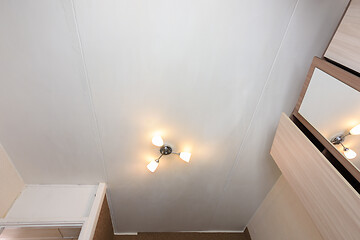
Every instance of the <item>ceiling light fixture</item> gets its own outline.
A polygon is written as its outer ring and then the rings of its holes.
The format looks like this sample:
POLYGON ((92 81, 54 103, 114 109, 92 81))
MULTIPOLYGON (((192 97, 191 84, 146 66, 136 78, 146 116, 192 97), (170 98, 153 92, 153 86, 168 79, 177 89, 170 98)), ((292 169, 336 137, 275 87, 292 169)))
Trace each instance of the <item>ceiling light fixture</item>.
POLYGON ((190 152, 186 152, 174 153, 171 147, 171 146, 164 144, 164 142, 161 136, 157 135, 152 138, 152 143, 156 146, 160 147, 160 153, 161 155, 156 159, 151 161, 147 166, 148 170, 152 172, 155 172, 159 164, 159 162, 162 157, 162 156, 167 155, 174 154, 179 155, 180 158, 186 162, 189 162, 190 160, 191 154, 190 152))
POLYGON ((343 141, 344 142, 346 137, 350 135, 360 135, 360 124, 359 124, 354 127, 347 133, 338 135, 331 139, 330 142, 335 145, 339 145, 338 144, 342 145, 343 149, 343 152, 346 158, 350 159, 354 159, 356 156, 357 155, 356 152, 350 149, 343 145, 343 141))
POLYGON ((161 136, 157 135, 152 138, 152 143, 156 146, 160 147, 164 145, 163 138, 162 140, 161 136))

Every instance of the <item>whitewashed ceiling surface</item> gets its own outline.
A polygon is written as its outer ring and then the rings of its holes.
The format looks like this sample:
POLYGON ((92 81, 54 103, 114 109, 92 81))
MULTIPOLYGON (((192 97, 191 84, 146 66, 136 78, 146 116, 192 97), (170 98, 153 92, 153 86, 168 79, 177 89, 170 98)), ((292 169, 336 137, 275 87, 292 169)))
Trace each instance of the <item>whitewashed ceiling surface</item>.
POLYGON ((169 0, 134 1, 118 0, 35 0, 31 1, 11 0, 0 0, 0 140, 25 182, 31 184, 91 184, 104 181, 109 185, 109 200, 115 232, 169 231, 242 230, 279 175, 279 171, 268 153, 281 111, 290 113, 295 103, 313 55, 321 56, 335 29, 347 4, 346 0, 253 0, 169 0), (158 155, 158 149, 151 144, 151 137, 157 132, 178 151, 188 150, 193 153, 189 165, 175 157, 162 158, 158 170, 153 174, 146 170, 147 163, 158 155))

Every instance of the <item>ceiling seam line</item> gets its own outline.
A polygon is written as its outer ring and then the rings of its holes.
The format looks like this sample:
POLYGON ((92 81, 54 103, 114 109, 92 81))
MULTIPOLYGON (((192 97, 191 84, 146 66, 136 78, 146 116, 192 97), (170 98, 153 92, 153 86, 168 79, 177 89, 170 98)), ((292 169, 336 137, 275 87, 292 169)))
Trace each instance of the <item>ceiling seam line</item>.
POLYGON ((260 103, 271 76, 277 59, 283 44, 284 40, 287 35, 288 31, 299 2, 299 0, 297 0, 294 7, 285 31, 280 43, 277 51, 271 66, 269 73, 261 91, 261 92, 260 96, 253 113, 248 127, 246 130, 244 137, 241 142, 240 145, 239 149, 236 155, 235 160, 227 176, 226 180, 219 198, 218 198, 211 221, 212 222, 214 218, 221 200, 223 199, 224 194, 229 186, 230 180, 233 174, 234 174, 234 170, 237 166, 239 162, 239 157, 241 152, 242 153, 244 149, 245 141, 248 137, 250 133, 250 130, 253 124, 253 121, 255 116, 259 110, 260 103))
MULTIPOLYGON (((268 84, 271 75, 273 71, 274 66, 277 59, 284 40, 287 34, 288 30, 290 24, 299 0, 297 0, 292 14, 290 18, 284 34, 279 46, 277 52, 275 56, 270 70, 266 81, 263 86, 260 96, 253 113, 248 127, 245 134, 242 142, 238 152, 236 156, 236 159, 228 175, 228 179, 226 180, 229 180, 233 172, 233 169, 238 165, 240 153, 242 152, 244 148, 245 140, 249 135, 250 130, 253 123, 254 118, 259 109, 260 103, 263 97, 263 95, 268 84)), ((226 182, 228 183, 225 186, 226 189, 228 187, 229 181, 226 182)))
POLYGON ((93 119, 95 122, 95 138, 97 138, 96 144, 99 146, 96 146, 100 149, 101 153, 100 157, 102 161, 103 168, 103 172, 106 182, 108 179, 107 172, 106 172, 104 159, 103 157, 104 155, 99 132, 98 123, 97 119, 93 102, 92 94, 92 90, 90 85, 86 63, 83 50, 83 46, 79 30, 75 9, 73 0, 71 0, 73 14, 75 25, 76 32, 78 40, 83 68, 84 75, 89 94, 89 99, 91 111, 93 119))
MULTIPOLYGON (((89 99, 92 116, 95 124, 94 129, 94 136, 96 140, 96 144, 98 148, 100 151, 100 158, 102 163, 103 171, 103 175, 107 185, 108 183, 108 175, 105 160, 103 146, 100 135, 98 120, 96 115, 93 98, 93 94, 92 89, 90 84, 88 72, 84 54, 83 45, 81 38, 79 27, 77 19, 75 6, 74 1, 75 0, 70 0, 73 16, 77 38, 79 46, 82 63, 83 70, 85 79, 89 94, 89 99)), ((113 212, 113 206, 108 188, 107 187, 106 193, 108 196, 107 200, 109 207, 112 222, 113 226, 116 226, 115 220, 115 216, 113 212)))

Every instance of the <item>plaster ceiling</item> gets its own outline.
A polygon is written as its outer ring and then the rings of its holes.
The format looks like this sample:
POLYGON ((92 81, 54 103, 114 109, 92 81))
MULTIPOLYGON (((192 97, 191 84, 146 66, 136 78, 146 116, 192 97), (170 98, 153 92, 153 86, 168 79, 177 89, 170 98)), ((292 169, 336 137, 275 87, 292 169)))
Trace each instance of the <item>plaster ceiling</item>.
POLYGON ((26 183, 37 184, 89 184, 105 181, 109 187, 108 194, 115 232, 231 230, 241 231, 279 175, 278 170, 268 153, 281 111, 290 113, 295 103, 313 55, 321 56, 345 9, 347 1, 304 0, 204 1, 168 1, 162 0, 142 1, 37 0, 33 1, 1 0, 0 5, 0 140, 26 183), (189 150, 193 154, 189 164, 171 157, 161 161, 158 171, 153 175, 146 170, 147 163, 158 155, 157 148, 151 145, 151 136, 160 132, 166 142, 174 146, 176 151, 189 150))

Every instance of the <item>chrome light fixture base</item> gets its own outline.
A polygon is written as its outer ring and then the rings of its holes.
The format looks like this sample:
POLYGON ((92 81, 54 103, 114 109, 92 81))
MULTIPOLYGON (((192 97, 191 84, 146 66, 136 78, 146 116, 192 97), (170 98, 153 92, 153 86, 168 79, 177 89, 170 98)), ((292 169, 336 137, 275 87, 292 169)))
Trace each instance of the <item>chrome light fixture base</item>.
POLYGON ((168 155, 172 153, 172 148, 168 145, 163 145, 160 149, 160 153, 163 155, 168 155))
POLYGON ((347 159, 354 159, 356 156, 356 152, 355 152, 344 145, 343 142, 344 142, 346 137, 350 135, 360 135, 360 124, 359 124, 352 128, 351 128, 349 132, 345 132, 342 134, 340 134, 330 139, 330 142, 335 145, 341 145, 343 148, 343 153, 347 159))
POLYGON ((345 139, 346 135, 340 135, 336 136, 330 140, 331 143, 335 145, 343 143, 345 139))

